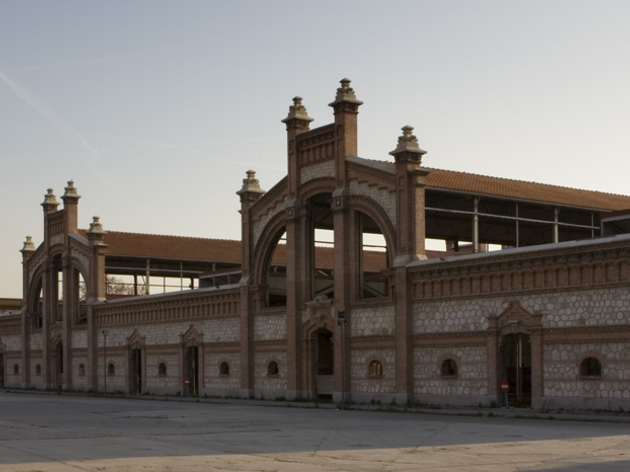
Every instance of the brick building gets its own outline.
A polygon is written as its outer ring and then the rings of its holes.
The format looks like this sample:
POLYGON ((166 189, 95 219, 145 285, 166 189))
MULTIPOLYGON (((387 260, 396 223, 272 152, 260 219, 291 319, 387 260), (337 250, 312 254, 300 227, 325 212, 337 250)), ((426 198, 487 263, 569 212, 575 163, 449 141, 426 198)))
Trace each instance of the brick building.
POLYGON ((334 123, 314 129, 300 97, 296 97, 287 117, 288 175, 266 192, 250 170, 240 190, 242 241, 231 241, 136 234, 105 231, 96 216, 87 231, 78 228, 78 192, 71 181, 64 191, 62 209, 51 189, 43 200, 45 240, 37 249, 29 237, 22 248, 24 294, 21 313, 0 317, 0 362, 3 386, 158 393, 277 398, 345 398, 365 402, 370 400, 460 405, 501 403, 500 380, 508 379, 512 404, 539 407, 630 409, 630 217, 630 197, 422 167, 423 152, 410 126, 404 127, 390 163, 359 158, 356 139, 359 102, 348 80, 343 79, 333 102, 334 123), (444 251, 426 250, 426 239, 445 241, 444 251))

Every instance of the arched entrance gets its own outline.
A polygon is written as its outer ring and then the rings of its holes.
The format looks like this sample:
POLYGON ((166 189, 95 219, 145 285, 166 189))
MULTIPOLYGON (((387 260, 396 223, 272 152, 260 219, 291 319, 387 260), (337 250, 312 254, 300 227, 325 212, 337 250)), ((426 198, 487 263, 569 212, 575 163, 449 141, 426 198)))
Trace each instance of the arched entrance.
POLYGON ((510 406, 527 407, 531 406, 532 391, 531 376, 532 371, 530 335, 522 333, 503 335, 501 347, 502 378, 508 381, 510 388, 510 392, 508 395, 510 406))
POLYGON ((315 389, 318 398, 328 399, 332 399, 334 387, 334 356, 333 333, 325 328, 316 331, 313 335, 313 346, 315 351, 313 356, 315 363, 315 389))
POLYGON ((130 350, 130 393, 134 394, 138 394, 142 393, 142 349, 138 348, 130 350))
POLYGON ((511 301, 503 313, 496 317, 489 317, 489 327, 497 331, 496 344, 496 371, 494 367, 488 370, 496 373, 497 379, 489 379, 491 383, 495 383, 494 388, 490 383, 489 391, 496 391, 500 405, 505 403, 504 395, 501 391, 500 384, 502 380, 507 380, 509 385, 508 401, 510 406, 521 407, 540 406, 543 394, 542 371, 542 315, 529 313, 516 301, 511 301))
POLYGON ((193 396, 197 396, 199 392, 199 348, 195 345, 186 346, 185 357, 185 375, 188 379, 188 384, 189 394, 193 396))

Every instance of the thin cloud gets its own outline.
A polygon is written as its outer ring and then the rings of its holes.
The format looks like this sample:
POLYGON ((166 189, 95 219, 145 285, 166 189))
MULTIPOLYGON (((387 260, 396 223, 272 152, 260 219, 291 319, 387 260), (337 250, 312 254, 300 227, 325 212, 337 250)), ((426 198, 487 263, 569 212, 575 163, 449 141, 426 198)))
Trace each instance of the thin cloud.
POLYGON ((133 54, 118 56, 114 56, 99 58, 74 61, 58 62, 60 63, 43 64, 12 69, 12 71, 26 71, 47 69, 63 67, 68 67, 86 65, 104 64, 107 63, 124 61, 136 59, 144 54, 135 53, 137 54, 133 54))
POLYGON ((94 156, 95 160, 99 160, 100 156, 99 152, 87 142, 87 140, 73 127, 61 118, 43 102, 26 88, 8 77, 1 69, 0 71, 0 79, 21 99, 38 112, 55 127, 69 137, 78 141, 94 156))

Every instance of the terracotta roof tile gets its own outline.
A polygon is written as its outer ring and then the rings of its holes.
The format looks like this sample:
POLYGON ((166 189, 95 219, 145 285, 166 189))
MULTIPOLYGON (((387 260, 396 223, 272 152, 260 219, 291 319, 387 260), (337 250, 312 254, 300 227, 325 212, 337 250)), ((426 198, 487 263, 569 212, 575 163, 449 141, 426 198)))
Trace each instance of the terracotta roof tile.
MULTIPOLYGON (((217 261, 240 263, 242 257, 241 252, 241 242, 232 240, 212 239, 188 237, 107 231, 103 240, 107 245, 106 254, 190 260, 217 261)), ((80 234, 85 237, 87 232, 80 229, 80 234)))
MULTIPOLYGON (((146 234, 109 231, 105 235, 106 253, 112 255, 192 260, 215 261, 242 263, 241 241, 146 234)), ((365 265, 367 270, 377 270, 384 267, 384 252, 366 251, 365 265)), ((324 267, 333 267, 334 256, 332 248, 317 247, 318 259, 324 267)), ((286 261, 286 244, 280 244, 273 257, 273 264, 284 265, 286 261)), ((427 250, 427 258, 441 257, 451 254, 446 252, 427 250)), ((79 234, 86 237, 86 230, 79 230, 79 234)))
MULTIPOLYGON (((427 187, 446 189, 507 198, 570 206, 607 211, 630 209, 630 196, 558 186, 547 184, 495 177, 433 168, 422 167, 429 172, 426 183, 427 187)), ((394 163, 385 161, 377 161, 393 167, 394 163)))
POLYGON ((618 210, 630 208, 630 196, 626 196, 601 192, 577 189, 546 184, 493 177, 453 171, 427 168, 430 172, 427 178, 427 186, 432 187, 458 190, 517 199, 551 203, 602 210, 618 210))

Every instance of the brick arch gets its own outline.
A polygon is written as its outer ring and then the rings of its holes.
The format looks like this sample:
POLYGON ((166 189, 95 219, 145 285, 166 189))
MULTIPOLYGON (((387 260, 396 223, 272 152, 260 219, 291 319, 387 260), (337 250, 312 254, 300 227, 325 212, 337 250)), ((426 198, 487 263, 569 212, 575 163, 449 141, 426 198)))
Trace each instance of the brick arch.
POLYGON ((271 219, 267 224, 257 242, 254 249, 254 260, 252 266, 252 284, 259 284, 264 285, 266 282, 266 269, 271 261, 276 244, 279 238, 285 230, 286 226, 286 217, 285 212, 280 212, 271 219))
POLYGON ((388 266, 392 268, 393 262, 393 258, 397 254, 396 239, 396 232, 394 227, 386 213, 378 203, 369 197, 359 196, 350 196, 348 199, 348 205, 350 210, 358 211, 363 213, 370 217, 379 227, 386 241, 388 255, 388 266))
POLYGON ((374 354, 367 358, 367 361, 365 365, 366 373, 366 378, 369 380, 375 380, 382 379, 386 377, 385 372, 388 367, 390 367, 386 361, 385 358, 378 354, 374 354), (381 366, 381 376, 370 376, 369 374, 370 366, 374 361, 378 362, 381 366))
POLYGON ((323 177, 310 180, 302 186, 300 188, 300 201, 304 203, 309 199, 319 194, 323 194, 328 193, 332 194, 336 188, 336 182, 334 178, 326 177, 323 177))
POLYGON ((443 380, 442 371, 442 365, 446 360, 451 359, 456 363, 457 369, 455 376, 448 378, 456 380, 460 378, 462 367, 462 361, 460 357, 450 352, 443 355, 438 358, 436 367, 437 371, 437 377, 443 380))
POLYGON ((606 355, 600 352, 592 351, 589 350, 578 354, 575 364, 577 371, 577 377, 581 379, 581 366, 583 361, 588 358, 594 358, 598 360, 600 364, 601 368, 601 378, 604 378, 605 362, 607 359, 606 355))

